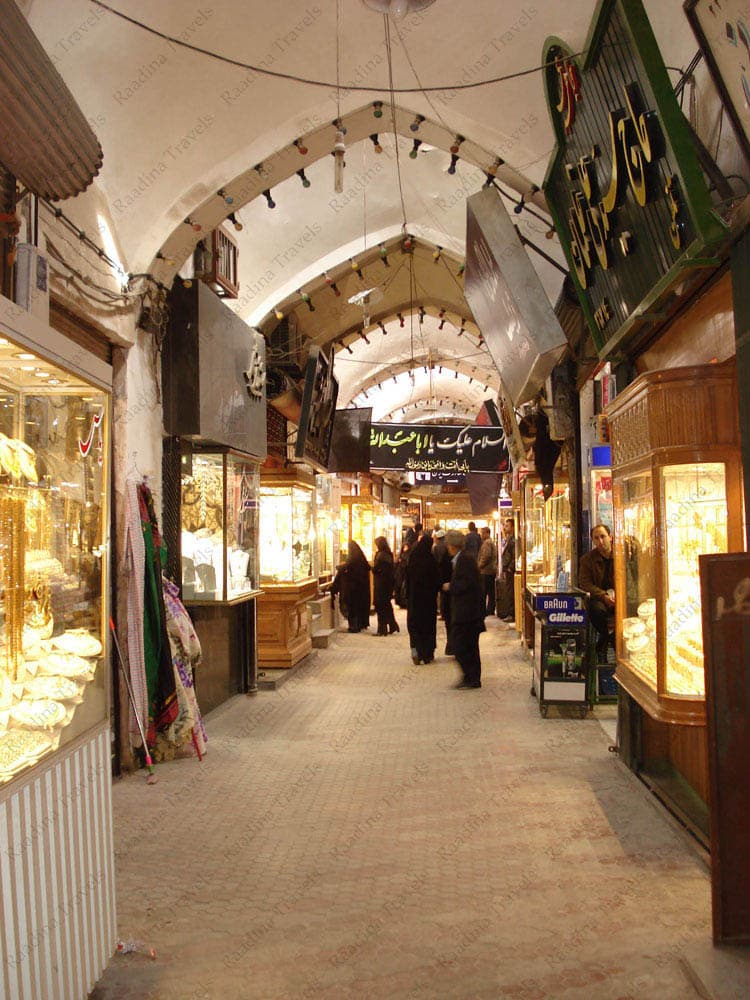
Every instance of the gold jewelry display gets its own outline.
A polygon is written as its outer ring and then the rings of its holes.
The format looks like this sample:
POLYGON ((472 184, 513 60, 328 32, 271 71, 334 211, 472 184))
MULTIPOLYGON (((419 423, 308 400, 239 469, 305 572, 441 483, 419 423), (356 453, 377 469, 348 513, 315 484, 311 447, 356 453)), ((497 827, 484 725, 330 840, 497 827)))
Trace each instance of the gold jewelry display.
POLYGON ((0 501, 0 555, 2 559, 2 579, 5 595, 5 639, 4 658, 5 670, 14 683, 22 679, 23 663, 24 586, 25 554, 25 499, 12 496, 1 496, 0 501))
POLYGON ((83 687, 72 680, 59 676, 40 676, 25 680, 24 689, 33 699, 52 699, 56 701, 67 701, 80 702, 83 687))
POLYGON ((37 760, 53 747, 53 741, 48 735, 40 731, 15 730, 0 736, 0 781, 6 781, 20 770, 37 760))
POLYGON ((100 656, 102 652, 102 645, 99 640, 85 629, 71 629, 51 640, 52 646, 57 649, 81 657, 91 658, 100 656))
POLYGON ((56 701, 49 699, 40 699, 32 701, 22 701, 16 704, 11 710, 11 718, 17 725, 32 729, 52 730, 61 725, 65 720, 67 713, 66 707, 56 701))
POLYGON ((46 676, 52 676, 56 675, 76 680, 90 680, 94 677, 95 664, 74 654, 58 652, 51 652, 39 659, 37 666, 37 673, 46 676))

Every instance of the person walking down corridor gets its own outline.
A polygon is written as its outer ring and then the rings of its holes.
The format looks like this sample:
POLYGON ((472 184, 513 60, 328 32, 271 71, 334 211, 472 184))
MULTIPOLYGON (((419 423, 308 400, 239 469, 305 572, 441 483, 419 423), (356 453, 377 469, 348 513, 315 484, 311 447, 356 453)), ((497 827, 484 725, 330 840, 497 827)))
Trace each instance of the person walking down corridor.
POLYGON ((408 561, 406 570, 407 592, 407 626, 409 634, 413 664, 430 663, 434 660, 436 644, 437 596, 440 586, 438 566, 432 554, 432 539, 427 535, 423 535, 412 549, 408 561))
POLYGON ((373 564, 374 592, 374 605, 377 616, 377 635, 383 636, 400 631, 399 627, 396 621, 391 601, 394 585, 394 564, 393 555, 385 537, 381 536, 375 539, 376 551, 373 564))
POLYGON ((497 549, 492 539, 489 527, 483 527, 480 534, 482 539, 477 560, 478 567, 482 578, 485 603, 485 616, 495 613, 495 581, 497 570, 497 549))
POLYGON ((452 655, 452 649, 450 641, 450 593, 444 589, 443 584, 450 582, 452 571, 452 561, 445 542, 445 530, 441 529, 436 532, 437 541, 433 547, 433 556, 438 564, 439 576, 441 587, 439 595, 439 611, 446 630, 446 636, 445 655, 452 655))
POLYGON ((355 633, 368 628, 370 611, 370 566, 359 545, 351 540, 348 544, 348 553, 344 568, 344 577, 342 593, 342 599, 347 607, 348 623, 348 631, 355 633))
POLYGON ((471 521, 468 524, 468 530, 464 536, 464 549, 467 554, 471 555, 476 559, 478 558, 479 550, 481 546, 481 538, 477 530, 475 522, 471 521))
POLYGON ((515 575, 516 555, 515 523, 512 517, 506 517, 503 523, 503 545, 500 566, 500 589, 498 608, 498 615, 505 622, 509 624, 515 622, 515 586, 514 579, 515 575))
POLYGON ((446 533, 445 540, 453 561, 452 581, 444 586, 448 588, 451 596, 451 642, 454 654, 463 672, 463 679, 456 684, 455 688, 481 688, 481 662, 479 650, 479 636, 486 628, 484 621, 484 597, 482 583, 476 561, 471 555, 464 551, 465 540, 462 532, 451 530, 446 533))

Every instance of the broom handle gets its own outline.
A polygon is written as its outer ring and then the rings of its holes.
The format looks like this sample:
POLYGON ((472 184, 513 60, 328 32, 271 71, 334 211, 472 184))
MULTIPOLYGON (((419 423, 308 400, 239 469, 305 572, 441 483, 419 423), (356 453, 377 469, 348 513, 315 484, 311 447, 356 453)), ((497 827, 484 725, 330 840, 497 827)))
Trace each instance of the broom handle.
POLYGON ((123 658, 117 637, 113 619, 110 617, 109 624, 118 657, 119 666, 127 687, 129 698, 131 703, 143 744, 148 764, 150 763, 150 756, 142 723, 139 716, 129 678, 125 669, 123 658))

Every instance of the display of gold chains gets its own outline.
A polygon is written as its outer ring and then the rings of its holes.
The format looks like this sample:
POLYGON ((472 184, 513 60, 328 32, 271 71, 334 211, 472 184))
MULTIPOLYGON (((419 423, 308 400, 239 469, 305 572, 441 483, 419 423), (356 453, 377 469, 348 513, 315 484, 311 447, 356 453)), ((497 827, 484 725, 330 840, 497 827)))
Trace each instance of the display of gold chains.
POLYGON ((23 657, 22 640, 24 618, 25 518, 25 500, 17 496, 0 496, 0 553, 2 560, 2 577, 5 599, 5 631, 4 666, 7 674, 14 683, 19 680, 24 661, 23 657))

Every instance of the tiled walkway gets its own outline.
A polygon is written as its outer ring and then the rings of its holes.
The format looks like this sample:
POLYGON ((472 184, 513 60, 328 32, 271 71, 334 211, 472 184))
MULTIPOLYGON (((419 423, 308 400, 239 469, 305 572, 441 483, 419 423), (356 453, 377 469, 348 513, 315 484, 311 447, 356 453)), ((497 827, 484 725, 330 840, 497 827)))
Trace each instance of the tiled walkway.
POLYGON ((632 774, 607 749, 610 739, 595 718, 541 718, 530 693, 530 665, 522 658, 516 634, 494 620, 482 640, 483 689, 455 691, 455 662, 440 655, 433 665, 413 667, 404 631, 393 637, 339 634, 330 649, 320 651, 277 691, 232 700, 209 719, 210 752, 202 764, 189 760, 159 766, 159 784, 147 786, 142 773, 116 784, 114 791, 119 934, 157 949, 155 962, 142 954, 115 957, 92 996, 96 1000, 337 1000, 345 998, 513 1000, 745 999, 750 993, 747 960, 710 948, 710 883, 705 864, 632 774))

